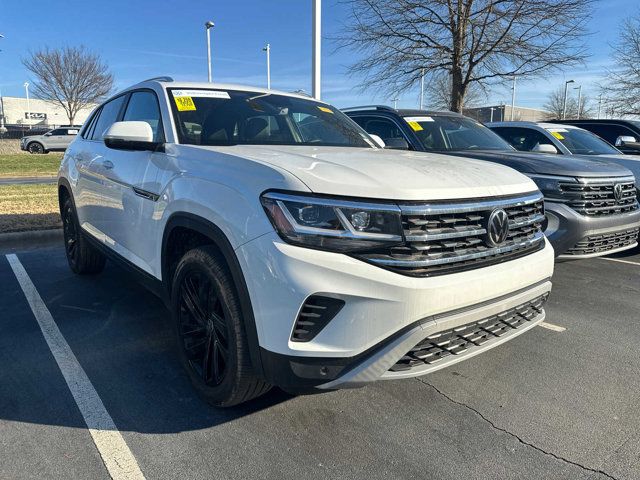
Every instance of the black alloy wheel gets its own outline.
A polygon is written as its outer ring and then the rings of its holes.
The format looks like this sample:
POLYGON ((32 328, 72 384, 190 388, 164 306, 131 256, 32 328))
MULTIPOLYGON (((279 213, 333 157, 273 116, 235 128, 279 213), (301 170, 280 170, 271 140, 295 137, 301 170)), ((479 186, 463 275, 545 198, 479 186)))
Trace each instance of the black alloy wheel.
POLYGON ((43 154, 44 152, 44 148, 40 143, 36 142, 33 142, 28 145, 28 151, 32 154, 43 154))
POLYGON ((230 335, 228 319, 218 293, 211 282, 204 273, 193 271, 185 275, 180 286, 179 327, 179 335, 190 367, 196 375, 200 377, 206 386, 216 386, 221 384, 227 373, 229 362, 229 343, 230 335))

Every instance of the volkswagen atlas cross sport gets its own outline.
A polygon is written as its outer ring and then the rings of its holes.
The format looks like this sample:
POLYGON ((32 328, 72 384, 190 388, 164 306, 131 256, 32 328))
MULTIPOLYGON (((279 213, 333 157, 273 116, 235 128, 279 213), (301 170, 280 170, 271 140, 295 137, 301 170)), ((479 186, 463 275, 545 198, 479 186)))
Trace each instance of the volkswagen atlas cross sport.
POLYGON ((532 178, 545 196, 546 222, 544 231, 560 259, 578 259, 605 255, 633 248, 637 245, 640 222, 640 215, 633 174, 623 166, 614 163, 576 155, 561 157, 556 155, 519 152, 490 130, 472 119, 453 112, 438 112, 414 110, 397 110, 383 106, 345 108, 346 113, 369 133, 379 136, 389 147, 462 156, 495 162, 511 167, 532 178))
POLYGON ((510 168, 475 160, 382 150, 364 131, 333 106, 300 95, 239 86, 208 83, 180 83, 162 77, 140 83, 112 97, 96 109, 64 156, 59 175, 59 194, 68 264, 76 274, 99 273, 108 257, 136 272, 167 304, 172 314, 180 357, 196 390, 213 405, 230 406, 256 397, 275 385, 296 394, 366 385, 370 382, 420 376, 481 353, 521 334, 542 321, 553 268, 553 249, 542 234, 543 198, 533 181, 510 168))

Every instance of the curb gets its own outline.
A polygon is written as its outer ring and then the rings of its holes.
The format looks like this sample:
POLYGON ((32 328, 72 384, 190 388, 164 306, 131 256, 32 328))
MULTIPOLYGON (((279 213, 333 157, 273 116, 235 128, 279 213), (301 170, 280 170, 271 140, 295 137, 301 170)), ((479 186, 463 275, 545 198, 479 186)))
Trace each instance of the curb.
POLYGON ((50 244, 58 243, 62 244, 63 240, 63 231, 60 227, 59 229, 40 230, 19 232, 3 233, 0 234, 0 248, 28 248, 50 244))

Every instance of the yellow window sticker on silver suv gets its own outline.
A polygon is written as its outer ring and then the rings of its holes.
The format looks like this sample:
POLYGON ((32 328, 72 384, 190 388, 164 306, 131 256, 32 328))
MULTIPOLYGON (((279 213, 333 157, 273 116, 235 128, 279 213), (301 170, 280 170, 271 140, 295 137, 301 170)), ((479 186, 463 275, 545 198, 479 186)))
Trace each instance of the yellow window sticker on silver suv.
POLYGON ((195 111, 196 107, 194 103, 192 98, 187 96, 181 97, 174 97, 174 98, 178 111, 195 111))
POLYGON ((422 131, 423 129, 423 127, 416 121, 408 121, 409 126, 415 131, 422 131))

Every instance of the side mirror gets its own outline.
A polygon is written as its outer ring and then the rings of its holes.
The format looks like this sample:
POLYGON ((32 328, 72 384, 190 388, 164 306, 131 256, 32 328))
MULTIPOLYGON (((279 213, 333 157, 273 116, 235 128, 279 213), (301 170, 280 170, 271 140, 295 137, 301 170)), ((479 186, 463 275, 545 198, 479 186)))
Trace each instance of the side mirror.
POLYGON ((385 143, 382 139, 382 138, 377 135, 373 134, 369 134, 370 137, 372 138, 379 148, 385 148, 385 143))
POLYGON ((404 138, 398 137, 394 138, 389 138, 385 140, 386 145, 385 148, 390 149, 405 150, 409 150, 409 144, 404 138))
POLYGON ((618 147, 624 146, 627 144, 632 143, 636 143, 637 141, 635 137, 631 136, 618 136, 615 142, 615 146, 618 147))
POLYGON ((541 153, 552 154, 556 154, 559 152, 558 151, 555 146, 554 146, 550 144, 542 144, 538 143, 531 149, 532 152, 541 153))
POLYGON ((162 148, 162 143, 153 141, 153 132, 150 125, 146 122, 140 121, 124 121, 120 122, 116 122, 104 133, 103 138, 105 145, 109 148, 121 150, 148 151, 156 151, 162 148))
POLYGON ((48 132, 43 135, 47 137, 52 136, 52 133, 50 132, 48 132))

